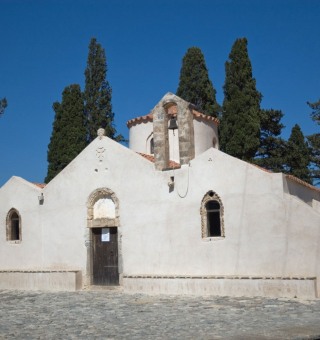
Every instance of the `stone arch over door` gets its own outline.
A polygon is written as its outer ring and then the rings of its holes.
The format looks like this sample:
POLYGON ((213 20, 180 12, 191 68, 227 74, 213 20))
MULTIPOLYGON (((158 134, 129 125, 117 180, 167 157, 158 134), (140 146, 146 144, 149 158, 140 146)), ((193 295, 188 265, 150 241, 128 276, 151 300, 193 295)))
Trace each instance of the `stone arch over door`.
MULTIPOLYGON (((117 259, 118 273, 120 284, 122 280, 122 261, 121 236, 119 210, 119 201, 115 193, 110 188, 98 188, 91 193, 87 201, 87 222, 86 235, 87 257, 87 262, 86 285, 97 284, 96 265, 96 259, 97 239, 101 238, 101 242, 105 242, 102 240, 104 231, 110 231, 110 240, 106 241, 113 243, 115 239, 117 243, 117 259)), ((108 267, 109 263, 105 263, 105 267, 108 267)), ((99 244, 103 246, 108 244, 99 244)))
MULTIPOLYGON (((113 191, 107 188, 100 188, 92 192, 88 199, 87 206, 87 225, 89 228, 107 226, 112 226, 119 227, 119 203, 118 199, 113 191), (101 215, 95 216, 96 211, 95 206, 97 202, 102 200, 107 200, 114 203, 114 213, 109 215, 107 214, 104 216, 101 215)), ((110 204, 107 205, 111 208, 110 204)), ((109 209, 103 209, 108 210, 109 209)), ((110 208, 109 211, 110 213, 110 208)))

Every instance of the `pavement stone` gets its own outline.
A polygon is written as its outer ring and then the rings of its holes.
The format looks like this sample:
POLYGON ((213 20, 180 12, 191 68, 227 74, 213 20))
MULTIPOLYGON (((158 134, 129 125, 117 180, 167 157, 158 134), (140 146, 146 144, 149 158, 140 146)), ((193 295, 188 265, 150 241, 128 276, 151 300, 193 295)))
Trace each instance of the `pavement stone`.
POLYGON ((320 300, 276 299, 256 297, 246 298, 207 296, 171 296, 161 295, 151 296, 139 294, 126 294, 119 290, 110 289, 72 292, 56 292, 0 291, 0 339, 198 339, 230 339, 245 340, 296 339, 320 339, 320 300))

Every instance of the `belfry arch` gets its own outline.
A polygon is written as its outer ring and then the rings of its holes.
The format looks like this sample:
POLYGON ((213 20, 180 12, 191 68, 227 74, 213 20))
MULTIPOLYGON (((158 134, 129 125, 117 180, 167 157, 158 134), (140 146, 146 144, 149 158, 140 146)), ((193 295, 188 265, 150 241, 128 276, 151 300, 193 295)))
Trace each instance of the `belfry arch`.
POLYGON ((155 155, 155 166, 157 170, 164 170, 168 168, 170 151, 169 148, 168 123, 170 117, 176 117, 178 129, 178 137, 179 163, 182 165, 187 164, 194 158, 195 154, 194 136, 193 117, 192 110, 193 106, 189 103, 178 97, 170 93, 168 93, 156 106, 152 111, 153 119, 154 157, 155 155))

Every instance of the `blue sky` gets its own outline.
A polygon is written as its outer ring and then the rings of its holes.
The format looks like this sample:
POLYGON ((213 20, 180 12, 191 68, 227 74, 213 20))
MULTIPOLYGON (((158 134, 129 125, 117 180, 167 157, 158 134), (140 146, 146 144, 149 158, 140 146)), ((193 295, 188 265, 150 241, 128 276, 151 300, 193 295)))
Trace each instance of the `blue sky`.
POLYGON ((155 1, 131 0, 0 0, 1 25, 0 32, 1 51, 0 56, 0 98, 6 97, 9 104, 5 114, 0 119, 0 187, 13 175, 20 176, 32 182, 43 182, 47 169, 47 149, 51 134, 54 115, 51 103, 61 100, 61 93, 66 86, 75 83, 84 86, 84 75, 90 38, 95 36, 106 50, 108 69, 107 78, 113 90, 112 100, 117 131, 128 138, 127 120, 148 113, 166 92, 175 92, 178 85, 182 58, 189 47, 199 46, 204 54, 210 77, 216 90, 219 104, 223 102, 224 65, 236 38, 244 37, 248 38, 248 48, 258 89, 263 95, 262 108, 281 109, 285 115, 283 121, 286 127, 282 135, 287 139, 294 124, 299 123, 305 135, 317 132, 319 127, 308 117, 311 111, 305 103, 320 99, 320 1, 316 0, 229 0, 159 0, 155 1))

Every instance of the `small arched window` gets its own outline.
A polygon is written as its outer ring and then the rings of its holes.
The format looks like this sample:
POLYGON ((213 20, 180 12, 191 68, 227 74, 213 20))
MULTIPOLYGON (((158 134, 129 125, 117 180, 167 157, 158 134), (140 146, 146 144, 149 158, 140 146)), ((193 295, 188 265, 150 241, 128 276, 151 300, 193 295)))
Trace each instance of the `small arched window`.
POLYGON ((218 201, 213 200, 206 202, 207 222, 207 236, 210 237, 221 236, 221 232, 220 211, 220 205, 218 201))
POLYGON ((151 138, 150 143, 150 154, 154 154, 154 140, 155 139, 151 138))
POLYGON ((13 209, 11 209, 8 214, 7 217, 7 241, 15 241, 16 243, 21 242, 21 219, 20 215, 17 210, 13 209))
POLYGON ((220 198, 217 194, 210 190, 204 197, 202 201, 201 208, 202 233, 202 238, 224 237, 223 209, 223 206, 220 198))

